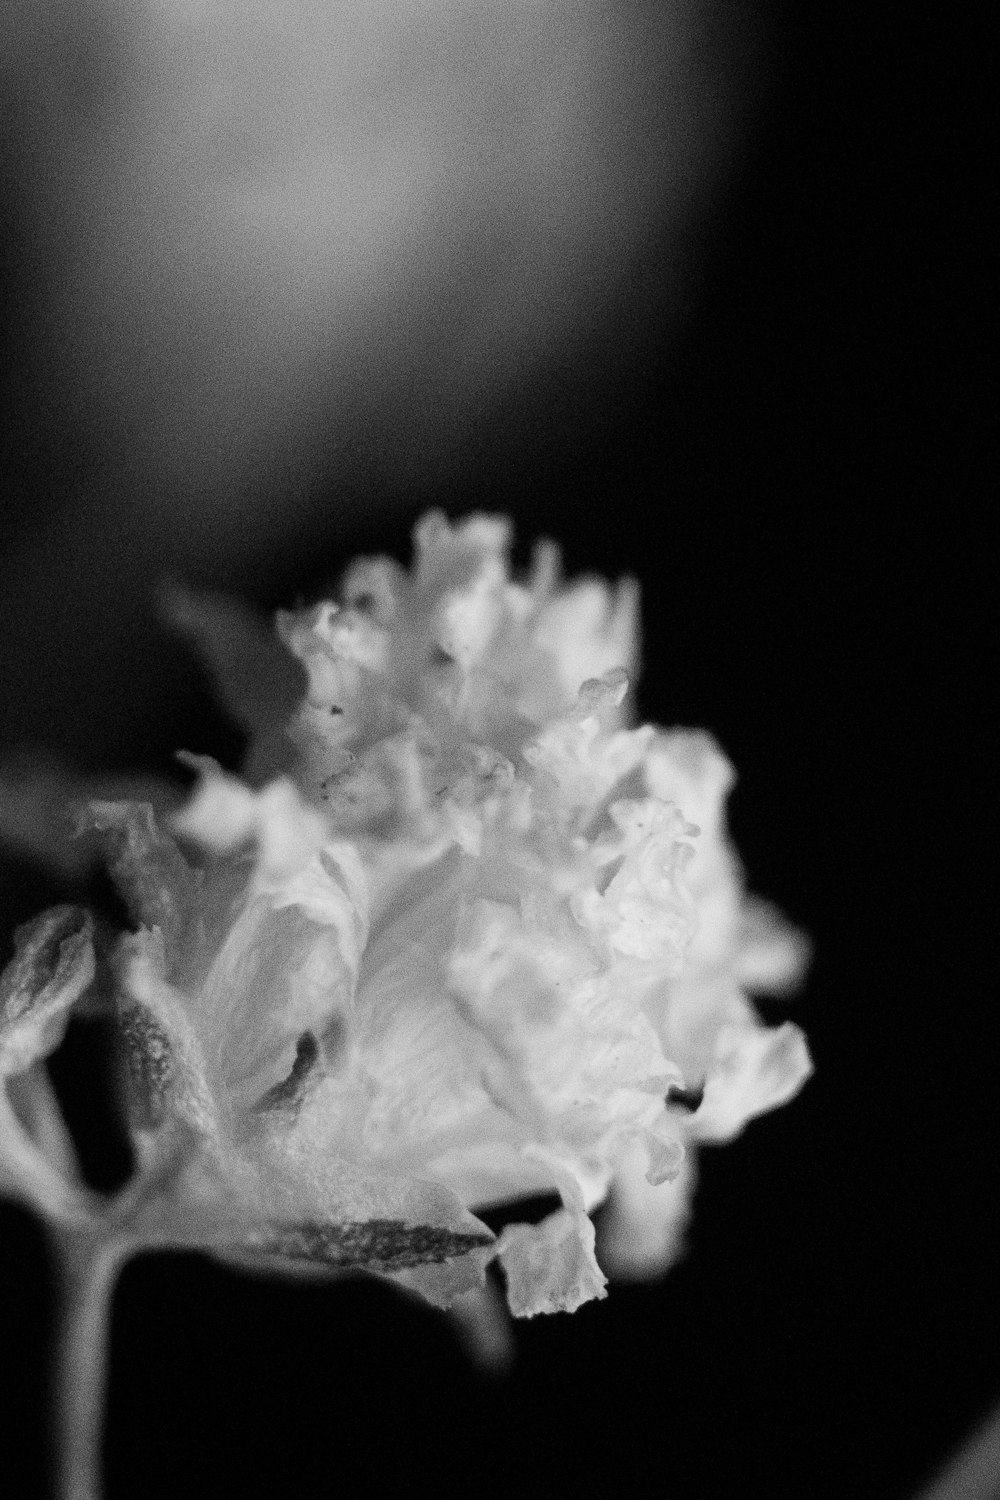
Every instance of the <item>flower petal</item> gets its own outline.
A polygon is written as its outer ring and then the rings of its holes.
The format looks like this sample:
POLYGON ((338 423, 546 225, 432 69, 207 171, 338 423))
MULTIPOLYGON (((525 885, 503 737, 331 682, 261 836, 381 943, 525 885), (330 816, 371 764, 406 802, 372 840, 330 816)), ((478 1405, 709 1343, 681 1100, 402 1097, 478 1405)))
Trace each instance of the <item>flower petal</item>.
POLYGON ((586 1302, 606 1297, 606 1278, 598 1265, 594 1252, 595 1238, 594 1226, 586 1214, 563 1208, 536 1225, 516 1224, 507 1226, 502 1232, 497 1253, 506 1275, 508 1304, 515 1317, 531 1317, 541 1314, 575 1310, 586 1302))
POLYGON ((449 1304, 452 1323, 466 1352, 482 1372, 489 1375, 501 1375, 509 1371, 513 1363, 515 1351, 507 1305, 497 1285, 488 1278, 483 1284, 456 1298, 449 1304))
POLYGON ((540 611, 531 631, 532 646, 552 657, 556 663, 562 699, 548 703, 548 717, 568 707, 587 680, 600 678, 614 669, 623 669, 631 678, 638 672, 639 598, 638 586, 634 580, 624 579, 614 590, 600 579, 585 579, 560 592, 540 611))
MULTIPOLYGON (((444 1267, 436 1283, 440 1294, 457 1295, 482 1281, 483 1269, 495 1240, 491 1230, 467 1210, 456 1195, 435 1182, 385 1172, 331 1156, 318 1158, 302 1148, 293 1133, 272 1145, 244 1175, 244 1195, 256 1208, 262 1226, 248 1235, 245 1247, 288 1261, 310 1261, 336 1268, 355 1268, 395 1274, 427 1265, 444 1267), (459 1266, 474 1253, 477 1258, 459 1266)), ((413 1286, 427 1296, 435 1284, 433 1277, 423 1287, 413 1286)))
POLYGON ((678 1259, 683 1250, 683 1235, 689 1219, 695 1178, 694 1152, 685 1152, 678 1173, 671 1179, 652 1184, 649 1175, 650 1160, 642 1142, 636 1138, 626 1150, 616 1169, 608 1199, 601 1211, 597 1231, 597 1246, 600 1263, 612 1280, 643 1281, 659 1277, 678 1259))
POLYGON ((722 1028, 716 1040, 714 1065, 706 1082, 703 1102, 691 1121, 691 1132, 700 1140, 727 1141, 739 1134, 750 1119, 784 1104, 796 1094, 814 1071, 804 1036, 799 1027, 787 1021, 778 1028, 765 1028, 755 1024, 728 1024, 722 1028))
POLYGON ((339 1048, 368 934, 368 882, 354 845, 330 839, 322 816, 306 806, 292 782, 281 779, 255 792, 213 766, 202 763, 203 781, 190 805, 174 820, 179 831, 217 857, 206 875, 206 895, 211 899, 218 888, 221 919, 201 968, 186 987, 185 1004, 210 1073, 211 1086, 232 1123, 274 1097, 292 1074, 305 1037, 322 1042, 329 1035, 339 1048), (244 863, 242 882, 235 878, 240 864, 220 858, 249 844, 254 847, 253 868, 244 863))
POLYGON ((793 927, 773 904, 752 895, 743 902, 736 960, 737 977, 748 992, 784 996, 794 993, 801 983, 809 964, 812 945, 804 933, 793 927))
POLYGON ((201 780, 192 801, 171 820, 177 832, 213 854, 229 854, 252 843, 256 852, 256 875, 261 887, 278 884, 297 875, 320 850, 328 836, 321 816, 304 803, 291 781, 281 777, 256 792, 205 757, 184 756, 185 761, 200 771, 201 780))

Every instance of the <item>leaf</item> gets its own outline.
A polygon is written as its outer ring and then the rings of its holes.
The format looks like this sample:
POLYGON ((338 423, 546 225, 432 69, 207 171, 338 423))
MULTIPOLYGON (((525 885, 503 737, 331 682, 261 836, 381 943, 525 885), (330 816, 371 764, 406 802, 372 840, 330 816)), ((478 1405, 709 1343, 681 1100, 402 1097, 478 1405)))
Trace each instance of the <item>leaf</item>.
POLYGON ((247 1235, 247 1248, 286 1260, 316 1262, 335 1269, 363 1269, 378 1272, 395 1272, 429 1264, 438 1265, 492 1245, 493 1235, 484 1225, 464 1232, 436 1225, 408 1224, 400 1220, 374 1218, 363 1221, 330 1222, 310 1221, 269 1225, 247 1235))

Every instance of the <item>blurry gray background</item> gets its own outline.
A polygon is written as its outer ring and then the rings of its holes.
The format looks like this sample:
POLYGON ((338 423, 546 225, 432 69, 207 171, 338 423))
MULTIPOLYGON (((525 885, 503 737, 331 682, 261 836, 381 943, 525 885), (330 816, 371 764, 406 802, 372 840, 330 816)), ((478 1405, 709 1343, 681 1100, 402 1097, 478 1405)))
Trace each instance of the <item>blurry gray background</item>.
POLYGON ((86 759, 129 756, 142 718, 163 698, 149 616, 149 587, 165 572, 279 597, 326 558, 331 571, 393 521, 431 503, 511 509, 531 531, 540 497, 581 497, 604 468, 610 504, 622 453, 655 426, 669 367, 718 239, 718 216, 765 114, 785 38, 766 7, 729 0, 268 0, 13 0, 0 15, 7 289, 5 472, 0 591, 4 742, 42 738, 86 759))

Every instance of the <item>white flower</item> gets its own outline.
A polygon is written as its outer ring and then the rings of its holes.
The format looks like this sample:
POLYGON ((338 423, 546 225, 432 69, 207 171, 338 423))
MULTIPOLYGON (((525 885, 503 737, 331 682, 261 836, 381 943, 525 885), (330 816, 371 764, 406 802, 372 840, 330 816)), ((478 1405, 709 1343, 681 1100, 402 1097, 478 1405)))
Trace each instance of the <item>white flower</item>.
MULTIPOLYGON (((508 524, 480 516, 454 526, 435 514, 419 525, 412 571, 385 560, 358 562, 347 575, 340 600, 280 616, 277 630, 289 653, 286 682, 269 654, 259 677, 275 685, 270 715, 257 682, 241 716, 255 731, 244 782, 201 759, 199 787, 169 833, 141 803, 92 803, 89 821, 113 841, 115 868, 139 924, 119 948, 120 1013, 135 1064, 137 1125, 142 1150, 178 1129, 197 1144, 176 1202, 196 1203, 203 1238, 222 1254, 373 1268, 444 1304, 480 1285, 486 1260, 499 1259, 516 1315, 572 1308, 604 1294, 605 1274, 656 1275, 676 1254, 690 1199, 695 1143, 732 1138, 752 1116, 790 1099, 812 1070, 802 1033, 790 1023, 770 1031, 757 1019, 748 992, 789 989, 804 968, 805 944, 771 908, 748 899, 722 817, 733 770, 706 733, 630 726, 628 691, 636 660, 636 588, 589 581, 561 587, 554 548, 541 546, 525 583, 508 576, 508 524), (510 1222, 496 1241, 474 1213, 551 1192, 563 1205, 539 1225, 510 1222)), ((238 612, 185 596, 176 614, 201 643, 236 711, 259 638, 238 612)))

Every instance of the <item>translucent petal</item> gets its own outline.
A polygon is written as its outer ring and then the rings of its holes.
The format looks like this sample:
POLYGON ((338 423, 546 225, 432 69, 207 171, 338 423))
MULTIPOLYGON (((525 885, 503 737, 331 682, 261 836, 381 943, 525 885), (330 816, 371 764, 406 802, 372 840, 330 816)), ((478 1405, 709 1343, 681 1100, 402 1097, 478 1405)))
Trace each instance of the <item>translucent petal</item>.
POLYGON ((531 631, 532 644, 553 657, 557 667, 561 699, 547 705, 550 716, 563 710, 571 704, 585 681, 601 677, 612 669, 622 669, 631 676, 638 672, 638 585, 632 580, 626 580, 613 589, 600 580, 589 578, 558 594, 540 611, 531 631))
POLYGON ((812 1073, 813 1067, 803 1033, 791 1022, 772 1029, 751 1025, 725 1025, 718 1034, 713 1065, 706 1083, 704 1099, 692 1122, 693 1133, 700 1139, 719 1141, 730 1139, 739 1134, 750 1119, 779 1106, 794 1097, 812 1073))
POLYGON ((804 933, 793 927, 772 903, 750 896, 743 905, 737 942, 736 972, 740 981, 750 992, 784 996, 794 991, 801 983, 809 963, 812 945, 804 933))
POLYGON ((621 782, 643 764, 655 732, 648 726, 634 730, 610 730, 610 716, 622 698, 623 683, 619 672, 611 672, 602 680, 582 683, 576 710, 546 726, 523 750, 524 758, 534 770, 540 794, 548 787, 551 808, 563 822, 574 824, 574 832, 581 831, 588 818, 594 816, 621 782))
POLYGON ((605 1297, 606 1278, 598 1265, 594 1251, 595 1236, 593 1224, 585 1214, 562 1209, 536 1225, 518 1224, 506 1226, 500 1238, 497 1255, 506 1276, 508 1304, 515 1317, 532 1317, 542 1313, 571 1312, 587 1302, 605 1297))
POLYGON ((456 1298, 450 1306, 452 1323, 468 1355, 483 1372, 490 1375, 504 1375, 512 1366, 515 1352, 507 1306, 498 1289, 490 1279, 484 1284, 456 1298))
POLYGON ((597 1253, 602 1267, 612 1280, 647 1280, 659 1277, 675 1262, 683 1251, 683 1236, 689 1219, 695 1179, 694 1157, 691 1151, 686 1152, 675 1177, 655 1185, 649 1181, 650 1157, 642 1140, 634 1139, 624 1153, 615 1171, 608 1199, 600 1214, 597 1235, 597 1253))
MULTIPOLYGON (((381 1269, 404 1269, 409 1265, 449 1260, 493 1244, 494 1236, 449 1189, 436 1182, 306 1150, 294 1132, 275 1140, 257 1159, 245 1179, 244 1192, 261 1203, 269 1219, 276 1225, 285 1225, 289 1242, 296 1232, 294 1226, 314 1225, 315 1255, 323 1257, 323 1225, 329 1229, 333 1256, 340 1254, 335 1241, 345 1226, 357 1226, 357 1235, 362 1238, 362 1226, 368 1226, 368 1263, 382 1262, 381 1269)), ((310 1255, 310 1233, 302 1227, 301 1254, 310 1255)), ((290 1244, 283 1254, 298 1254, 290 1244)))
POLYGON ((432 1260, 394 1272, 389 1279, 403 1290, 414 1293, 437 1308, 447 1309, 483 1292, 485 1269, 494 1252, 492 1246, 474 1245, 462 1253, 438 1260, 432 1260))
POLYGON ((297 875, 322 848, 328 836, 321 816, 303 802, 292 782, 281 777, 257 793, 204 758, 187 757, 203 774, 192 801, 172 818, 177 832, 215 854, 228 854, 252 842, 255 848, 257 881, 261 887, 279 884, 297 875))
POLYGON ((280 779, 256 793, 210 766, 191 804, 175 820, 180 832, 219 856, 252 845, 254 860, 241 885, 226 885, 232 867, 223 860, 210 867, 205 884, 209 899, 218 883, 232 899, 218 903, 226 919, 220 931, 213 933, 196 984, 188 988, 183 1002, 196 1031, 211 1090, 219 1096, 230 1118, 254 1109, 286 1081, 296 1064, 305 1035, 321 1040, 333 1027, 346 1024, 368 935, 367 881, 358 853, 350 843, 331 840, 322 817, 306 806, 293 784, 280 779))
POLYGON ((594 933, 601 933, 611 948, 620 954, 658 963, 665 974, 679 973, 695 929, 695 911, 683 877, 694 851, 686 836, 690 828, 673 806, 648 799, 642 802, 617 802, 609 810, 625 836, 613 876, 602 890, 592 889, 579 894, 573 904, 574 915, 594 933))

